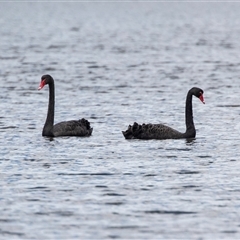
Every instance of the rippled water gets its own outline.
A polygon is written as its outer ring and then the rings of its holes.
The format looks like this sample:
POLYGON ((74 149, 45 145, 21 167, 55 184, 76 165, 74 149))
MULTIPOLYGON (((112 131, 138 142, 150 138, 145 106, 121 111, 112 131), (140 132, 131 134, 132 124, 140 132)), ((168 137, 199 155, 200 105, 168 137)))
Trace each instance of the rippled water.
POLYGON ((185 238, 198 239, 235 239, 240 237, 240 181, 239 172, 240 122, 239 85, 240 65, 239 59, 240 41, 240 11, 238 3, 199 3, 195 2, 161 3, 146 2, 44 3, 22 2, 2 3, 0 9, 1 54, 0 59, 0 106, 0 149, 1 153, 0 204, 0 239, 167 239, 185 238), (143 141, 136 140, 128 141, 123 138, 121 131, 134 122, 164 123, 184 132, 184 108, 186 93, 194 85, 205 90, 205 106, 197 98, 193 99, 194 119, 197 130, 197 138, 190 141, 185 140, 143 141), (51 139, 42 137, 41 133, 47 112, 48 88, 37 91, 41 76, 46 73, 51 74, 56 81, 56 97, 55 122, 86 117, 94 128, 91 138, 66 137, 51 139))

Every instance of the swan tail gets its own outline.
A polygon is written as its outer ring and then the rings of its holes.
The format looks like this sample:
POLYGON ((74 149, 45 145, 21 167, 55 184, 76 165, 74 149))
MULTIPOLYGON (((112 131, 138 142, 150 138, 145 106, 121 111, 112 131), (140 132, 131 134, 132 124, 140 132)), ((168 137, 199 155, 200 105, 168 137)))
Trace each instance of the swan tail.
POLYGON ((87 128, 85 129, 89 131, 86 131, 89 133, 86 135, 90 136, 92 134, 93 128, 91 128, 90 123, 89 121, 83 118, 80 120, 79 120, 81 124, 84 128, 87 128))
POLYGON ((133 127, 130 125, 129 125, 128 129, 126 131, 122 131, 123 136, 124 134, 125 139, 132 139, 133 137, 131 128, 133 127))
POLYGON ((126 131, 122 131, 123 135, 124 135, 125 139, 130 139, 139 138, 139 134, 140 136, 142 132, 142 125, 137 124, 139 123, 134 122, 133 126, 129 125, 127 130, 126 131))
POLYGON ((86 129, 91 129, 90 124, 91 123, 87 120, 83 118, 80 120, 79 120, 82 125, 86 127, 86 129))

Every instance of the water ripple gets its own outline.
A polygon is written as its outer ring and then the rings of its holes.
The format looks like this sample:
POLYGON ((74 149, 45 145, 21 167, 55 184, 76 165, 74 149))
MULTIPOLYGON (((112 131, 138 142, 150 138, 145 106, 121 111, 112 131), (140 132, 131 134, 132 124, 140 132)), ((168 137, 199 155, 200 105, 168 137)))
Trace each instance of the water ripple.
POLYGON ((0 136, 1 168, 0 190, 1 215, 0 239, 126 239, 238 239, 240 230, 239 219, 239 170, 240 166, 239 79, 239 7, 234 3, 194 3, 130 1, 126 3, 115 2, 98 4, 87 2, 11 3, 6 1, 1 3, 0 13, 1 17, 0 96, 0 136), (193 110, 197 138, 176 140, 126 141, 121 132, 134 122, 163 123, 180 131, 185 132, 184 108, 187 91, 195 85, 204 89, 206 105, 201 104, 197 98, 193 98, 193 110), (94 128, 93 135, 89 138, 65 137, 59 138, 46 138, 41 135, 47 113, 48 99, 48 87, 37 91, 42 74, 51 74, 55 80, 55 122, 86 117, 94 128))

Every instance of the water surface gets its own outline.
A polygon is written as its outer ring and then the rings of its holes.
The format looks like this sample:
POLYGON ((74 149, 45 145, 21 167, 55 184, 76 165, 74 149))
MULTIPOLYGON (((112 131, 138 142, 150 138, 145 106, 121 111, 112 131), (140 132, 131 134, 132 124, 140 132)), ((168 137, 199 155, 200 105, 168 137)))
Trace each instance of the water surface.
POLYGON ((14 2, 1 4, 0 13, 1 54, 0 59, 0 106, 0 146, 1 158, 0 201, 1 205, 0 230, 1 239, 174 239, 235 239, 240 237, 240 204, 239 149, 240 145, 239 128, 239 90, 240 11, 237 3, 188 3, 184 2, 172 3, 135 2, 55 3, 14 2), (194 86, 204 89, 206 105, 202 104, 197 98, 193 99, 194 114, 197 136, 193 140, 129 141, 124 139, 121 132, 134 122, 163 123, 185 132, 184 107, 187 91, 194 86), (42 137, 41 133, 47 112, 48 96, 48 87, 37 91, 42 74, 52 74, 56 84, 56 101, 55 118, 56 122, 84 117, 90 121, 94 129, 91 138, 66 137, 51 139, 42 137))

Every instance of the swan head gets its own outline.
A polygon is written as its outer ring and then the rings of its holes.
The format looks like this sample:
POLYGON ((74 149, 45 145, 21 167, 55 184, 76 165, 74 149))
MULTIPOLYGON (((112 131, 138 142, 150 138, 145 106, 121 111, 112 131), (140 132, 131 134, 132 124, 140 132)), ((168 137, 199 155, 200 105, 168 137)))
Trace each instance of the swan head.
POLYGON ((205 92, 201 89, 197 87, 195 87, 190 90, 194 96, 195 96, 200 99, 200 100, 204 105, 205 103, 203 93, 205 92))
POLYGON ((53 78, 49 75, 44 75, 41 77, 40 86, 39 84, 38 90, 40 90, 47 84, 49 84, 53 82, 53 78))

